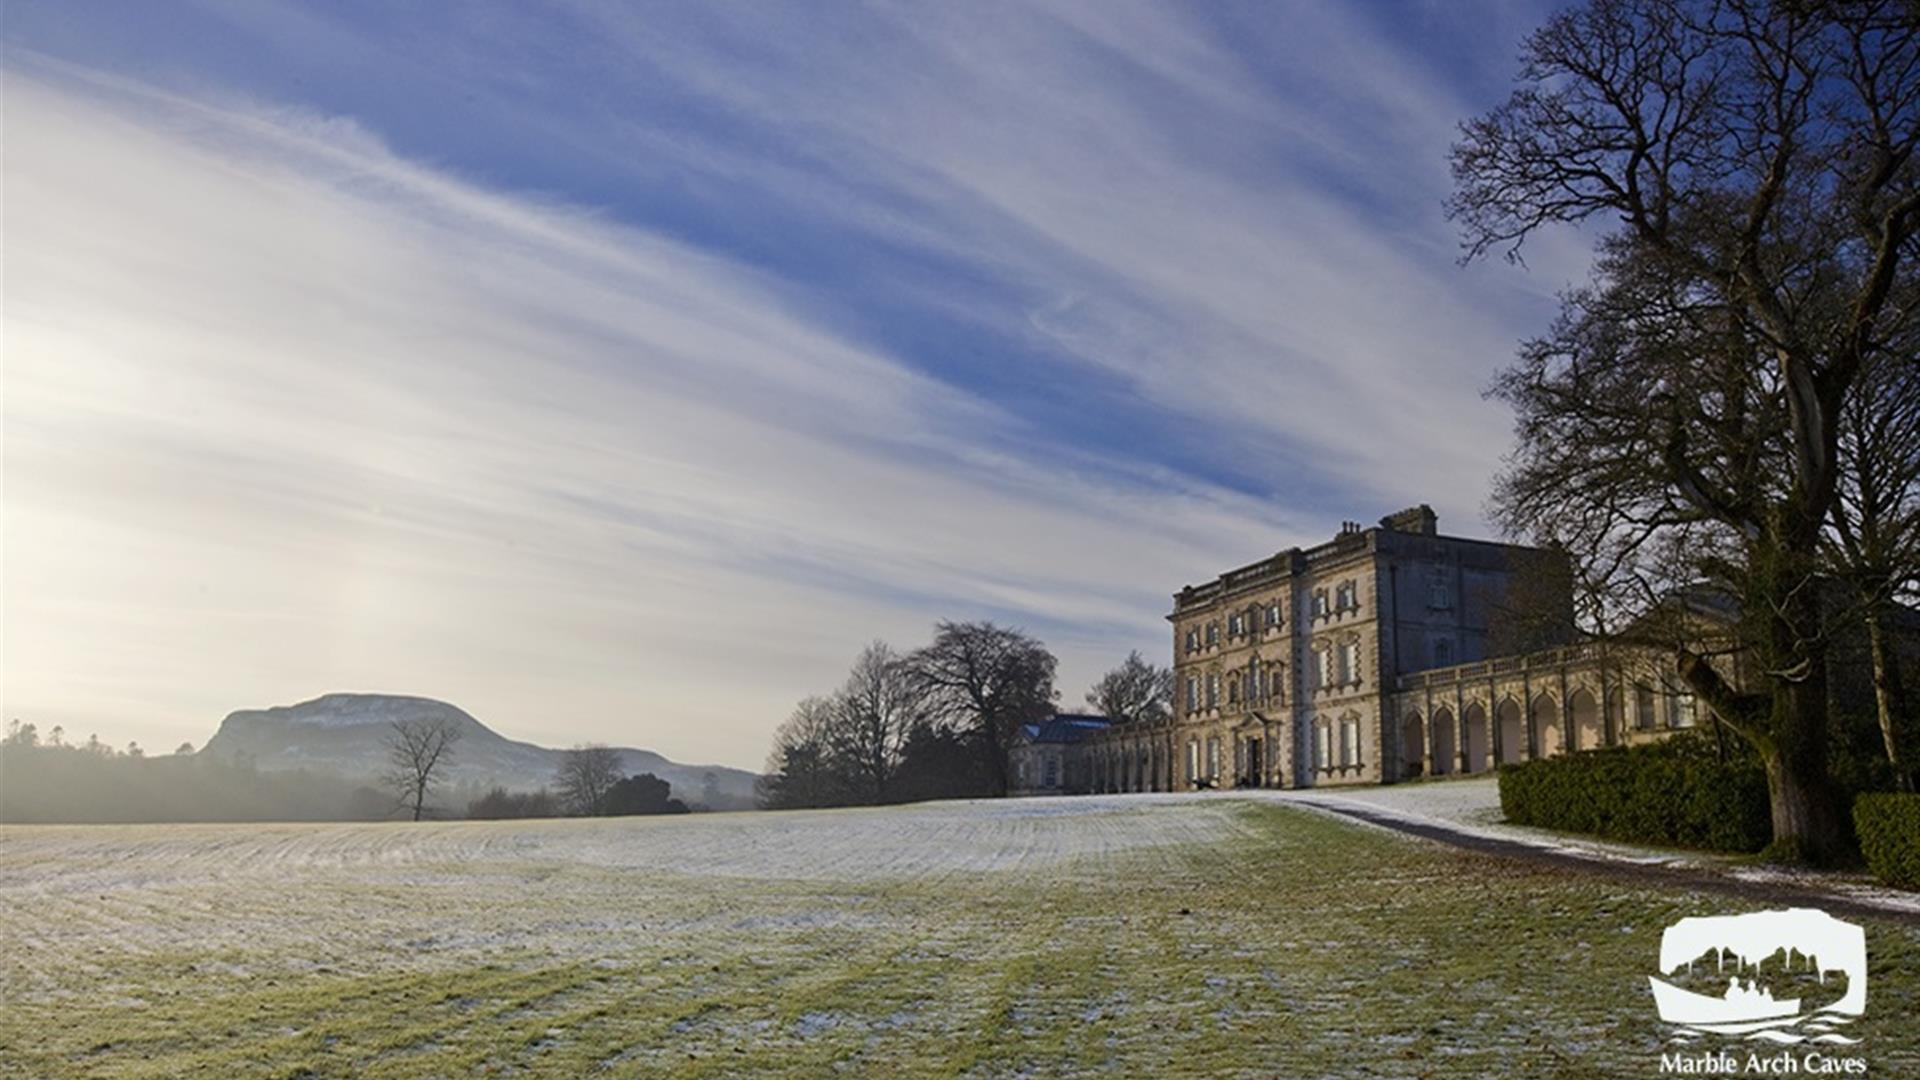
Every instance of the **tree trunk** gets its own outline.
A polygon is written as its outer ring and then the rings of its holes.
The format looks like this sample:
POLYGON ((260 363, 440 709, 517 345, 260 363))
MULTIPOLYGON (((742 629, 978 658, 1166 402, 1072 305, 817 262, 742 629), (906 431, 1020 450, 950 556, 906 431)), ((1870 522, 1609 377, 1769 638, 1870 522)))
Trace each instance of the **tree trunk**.
POLYGON ((1887 759, 1892 769, 1896 785, 1902 791, 1913 791, 1913 781, 1902 758, 1898 725, 1904 718, 1905 698, 1898 658, 1892 655, 1881 611, 1876 607, 1869 609, 1866 617, 1878 719, 1887 759))
POLYGON ((1772 737, 1762 751, 1769 783, 1773 837, 1769 852, 1776 858, 1822 866, 1838 865, 1852 861, 1856 854, 1850 828, 1828 770, 1826 738, 1826 689, 1823 665, 1816 661, 1813 672, 1800 681, 1777 683, 1773 696, 1772 737))
POLYGON ((996 797, 1005 797, 1009 790, 1007 742, 1000 737, 1000 721, 998 717, 988 717, 983 725, 982 742, 988 761, 992 789, 991 794, 996 797))
POLYGON ((1774 836, 1768 852, 1775 858, 1821 866, 1844 864, 1857 858, 1851 824, 1829 771, 1827 644, 1822 627, 1824 613, 1815 564, 1812 526, 1803 518, 1758 547, 1749 561, 1754 573, 1747 602, 1749 615, 1764 619, 1762 661, 1769 703, 1760 751, 1768 773, 1774 836))

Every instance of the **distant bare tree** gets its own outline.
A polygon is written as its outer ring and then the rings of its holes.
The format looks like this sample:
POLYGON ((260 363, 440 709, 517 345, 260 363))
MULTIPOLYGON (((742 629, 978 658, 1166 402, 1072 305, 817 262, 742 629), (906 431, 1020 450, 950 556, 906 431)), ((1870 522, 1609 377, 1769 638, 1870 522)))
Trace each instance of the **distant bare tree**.
POLYGON ((1875 356, 1863 369, 1859 393, 1842 407, 1839 445, 1841 472, 1826 544, 1826 556, 1857 592, 1868 641, 1877 712, 1885 754, 1901 789, 1914 789, 1901 731, 1908 712, 1893 620, 1920 587, 1920 369, 1910 358, 1920 350, 1920 328, 1912 329, 1904 346, 1893 353, 1875 356))
POLYGON ((956 623, 944 621, 937 624, 935 640, 908 658, 914 681, 932 713, 970 735, 981 749, 996 795, 1005 795, 1008 785, 1008 751, 1020 725, 1043 720, 1052 713, 1055 697, 1054 680, 1056 660, 1041 642, 1019 631, 989 622, 956 623))
POLYGON ((558 793, 573 813, 588 816, 598 816, 605 812, 608 792, 623 778, 618 751, 603 745, 581 745, 564 752, 557 778, 558 793))
POLYGON ((856 659, 846 683, 833 700, 832 717, 827 727, 827 747, 834 762, 846 771, 855 797, 865 802, 884 802, 889 794, 889 784, 909 732, 923 719, 922 698, 902 657, 884 642, 876 641, 867 646, 856 659))
POLYGON ((390 783, 399 791, 401 806, 411 810, 413 820, 418 821, 425 815, 427 800, 442 780, 452 757, 452 747, 460 739, 461 731, 453 719, 446 717, 428 717, 393 721, 386 739, 390 766, 390 783))
POLYGON ((800 702, 791 716, 777 728, 765 773, 756 783, 759 804, 766 809, 811 808, 837 804, 843 797, 843 786, 835 768, 828 734, 836 718, 833 702, 823 697, 810 697, 800 702))
POLYGON ((1116 723, 1156 722, 1166 719, 1170 710, 1174 681, 1173 670, 1150 663, 1135 649, 1119 666, 1103 675, 1084 696, 1087 706, 1116 723))

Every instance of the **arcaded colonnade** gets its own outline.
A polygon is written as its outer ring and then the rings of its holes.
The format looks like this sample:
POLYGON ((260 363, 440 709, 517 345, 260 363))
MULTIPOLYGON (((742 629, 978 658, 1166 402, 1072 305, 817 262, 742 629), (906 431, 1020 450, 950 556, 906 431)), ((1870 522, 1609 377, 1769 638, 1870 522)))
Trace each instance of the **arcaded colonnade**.
POLYGON ((1398 756, 1396 778, 1476 772, 1562 753, 1642 741, 1699 722, 1693 699, 1652 653, 1582 645, 1413 673, 1397 679, 1390 741, 1398 756))

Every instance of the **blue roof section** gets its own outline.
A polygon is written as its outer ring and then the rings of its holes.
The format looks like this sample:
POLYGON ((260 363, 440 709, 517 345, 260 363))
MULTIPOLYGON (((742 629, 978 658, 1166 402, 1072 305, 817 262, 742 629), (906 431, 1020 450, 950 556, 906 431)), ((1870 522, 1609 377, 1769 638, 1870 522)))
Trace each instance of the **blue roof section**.
POLYGON ((1031 743, 1073 743, 1109 728, 1112 722, 1104 716, 1061 713, 1042 723, 1023 725, 1020 731, 1021 738, 1031 743))

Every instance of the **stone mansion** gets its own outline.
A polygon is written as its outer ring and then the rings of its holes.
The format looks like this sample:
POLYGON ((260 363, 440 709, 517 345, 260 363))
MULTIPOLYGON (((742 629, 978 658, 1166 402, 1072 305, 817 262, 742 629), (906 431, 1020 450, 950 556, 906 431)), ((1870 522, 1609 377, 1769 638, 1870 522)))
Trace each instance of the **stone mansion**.
POLYGON ((1176 691, 1169 719, 1159 723, 1110 724, 1088 717, 1027 727, 1012 752, 1017 793, 1174 791, 1209 786, 1305 787, 1383 783, 1426 775, 1469 773, 1564 751, 1638 741, 1698 722, 1696 706, 1658 656, 1587 644, 1496 657, 1488 639, 1491 617, 1518 583, 1525 561, 1561 558, 1545 550, 1439 534, 1434 513, 1424 505, 1385 517, 1375 528, 1348 523, 1334 539, 1308 549, 1290 549, 1176 593, 1171 615, 1176 691))

